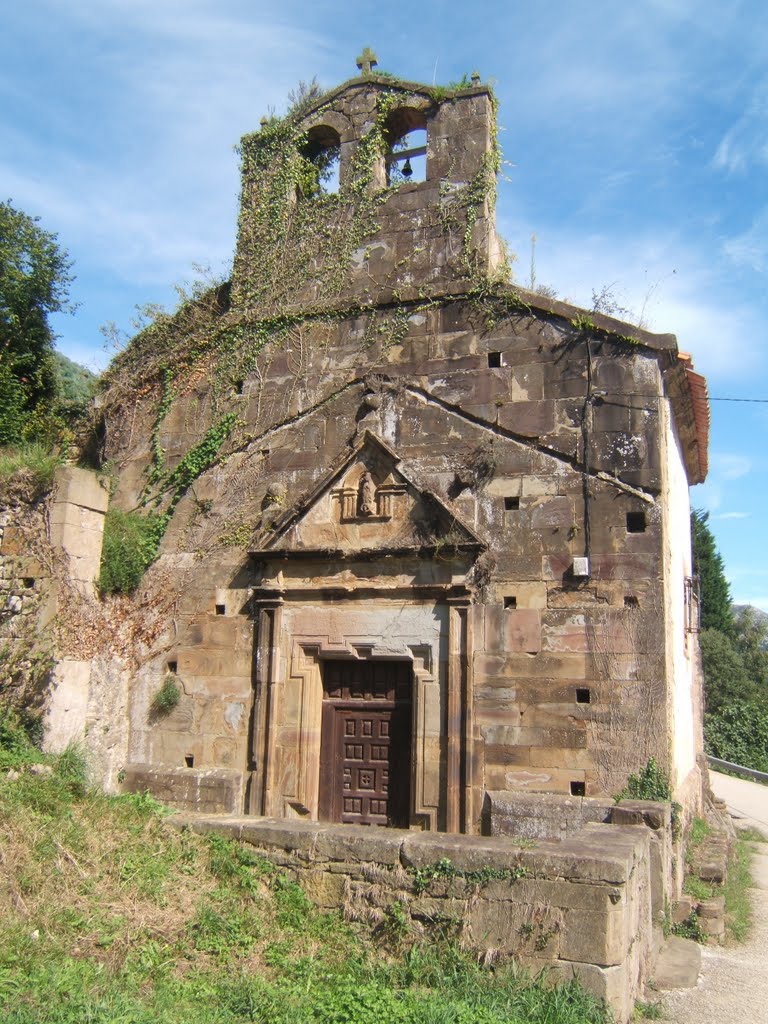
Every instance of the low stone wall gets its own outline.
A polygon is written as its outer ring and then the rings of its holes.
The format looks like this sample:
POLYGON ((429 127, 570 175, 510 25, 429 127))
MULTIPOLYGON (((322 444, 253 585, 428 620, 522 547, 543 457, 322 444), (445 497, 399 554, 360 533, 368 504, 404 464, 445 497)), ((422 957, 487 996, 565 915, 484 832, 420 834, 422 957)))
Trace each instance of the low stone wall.
POLYGON ((242 774, 231 770, 215 769, 174 768, 143 764, 127 765, 122 774, 121 790, 125 792, 136 793, 148 792, 159 801, 181 809, 207 814, 232 813, 239 804, 242 787, 242 774))
POLYGON ((651 878, 652 907, 655 924, 662 923, 668 907, 678 898, 681 883, 675 866, 681 859, 672 825, 671 804, 627 799, 617 802, 611 798, 582 798, 540 793, 522 794, 515 792, 497 791, 486 793, 483 810, 483 830, 486 834, 535 840, 544 839, 562 839, 577 835, 589 823, 624 825, 644 825, 650 830, 652 867, 651 878))
POLYGON ((464 944, 484 954, 512 956, 535 972, 548 968, 551 979, 567 981, 574 977, 609 1004, 620 1024, 628 1020, 650 970, 660 938, 653 921, 651 830, 644 825, 587 824, 578 835, 561 841, 541 840, 529 844, 502 837, 481 837, 245 817, 208 817, 177 814, 173 824, 199 832, 216 831, 249 844, 294 876, 317 906, 343 909, 348 918, 377 923, 404 919, 415 932, 452 928, 464 944), (391 910, 395 903, 400 904, 396 917, 391 910))

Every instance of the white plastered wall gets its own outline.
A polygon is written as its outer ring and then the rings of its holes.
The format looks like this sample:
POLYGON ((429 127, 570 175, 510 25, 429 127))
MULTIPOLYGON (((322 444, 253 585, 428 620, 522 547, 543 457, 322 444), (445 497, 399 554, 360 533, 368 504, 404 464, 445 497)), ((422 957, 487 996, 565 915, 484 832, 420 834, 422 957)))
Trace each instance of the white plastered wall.
POLYGON ((671 780, 674 791, 679 794, 697 768, 697 759, 701 745, 700 700, 698 692, 699 681, 697 673, 697 634, 687 632, 686 577, 692 576, 692 566, 689 486, 680 443, 668 400, 662 400, 660 412, 664 496, 666 500, 662 502, 664 547, 663 552, 665 616, 667 639, 667 669, 669 684, 671 739, 671 780))

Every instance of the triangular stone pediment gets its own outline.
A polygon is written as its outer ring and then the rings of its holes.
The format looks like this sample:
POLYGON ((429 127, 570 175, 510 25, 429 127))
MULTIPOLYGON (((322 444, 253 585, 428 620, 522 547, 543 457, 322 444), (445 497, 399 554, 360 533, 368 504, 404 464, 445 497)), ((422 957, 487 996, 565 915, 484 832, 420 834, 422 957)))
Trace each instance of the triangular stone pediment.
POLYGON ((317 555, 347 558, 394 554, 464 551, 477 553, 487 547, 473 531, 435 494, 416 485, 399 466, 400 459, 386 443, 367 431, 360 443, 341 465, 330 471, 301 503, 272 522, 268 535, 262 535, 263 543, 252 554, 260 558, 317 555))

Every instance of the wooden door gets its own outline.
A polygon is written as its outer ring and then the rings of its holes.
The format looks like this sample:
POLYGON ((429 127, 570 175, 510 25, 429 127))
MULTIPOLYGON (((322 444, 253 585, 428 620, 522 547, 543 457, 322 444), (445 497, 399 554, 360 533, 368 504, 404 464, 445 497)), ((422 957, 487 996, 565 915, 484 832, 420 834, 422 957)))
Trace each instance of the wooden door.
POLYGON ((364 662, 341 661, 323 663, 324 693, 321 744, 320 817, 325 820, 348 823, 390 825, 407 828, 410 800, 411 667, 408 662, 364 662))

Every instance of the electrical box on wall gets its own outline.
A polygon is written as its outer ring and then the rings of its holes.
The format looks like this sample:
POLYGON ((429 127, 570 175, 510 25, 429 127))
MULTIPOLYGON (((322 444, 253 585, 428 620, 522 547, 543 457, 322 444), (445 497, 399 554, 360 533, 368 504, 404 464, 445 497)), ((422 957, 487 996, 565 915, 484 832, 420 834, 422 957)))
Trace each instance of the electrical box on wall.
POLYGON ((575 557, 573 563, 573 577, 589 577, 589 559, 586 557, 575 557))

